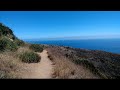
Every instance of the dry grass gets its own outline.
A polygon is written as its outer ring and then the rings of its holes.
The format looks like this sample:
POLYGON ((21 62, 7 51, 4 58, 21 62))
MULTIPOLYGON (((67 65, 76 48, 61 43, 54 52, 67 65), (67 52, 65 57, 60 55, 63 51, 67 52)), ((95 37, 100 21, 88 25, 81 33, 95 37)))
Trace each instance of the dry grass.
POLYGON ((19 61, 16 57, 15 55, 17 55, 15 53, 11 52, 3 52, 5 53, 1 53, 0 56, 0 78, 19 78, 18 74, 16 73, 19 71, 20 65, 19 66, 19 61))
POLYGON ((65 57, 62 53, 59 48, 55 47, 51 48, 53 47, 49 48, 51 47, 47 48, 48 54, 50 59, 51 58, 53 59, 51 60, 54 64, 55 63, 54 71, 53 76, 53 78, 68 79, 85 79, 96 78, 100 78, 94 75, 94 74, 90 72, 91 71, 86 68, 82 66, 78 65, 77 65, 69 60, 69 59, 65 57))
POLYGON ((23 46, 25 47, 21 47, 15 52, 6 52, 0 53, 0 78, 6 79, 7 78, 21 78, 21 73, 20 72, 25 70, 24 67, 24 62, 23 64, 19 58, 19 55, 24 52, 29 51, 31 51, 28 46, 23 46))
POLYGON ((33 51, 31 50, 30 50, 28 46, 23 46, 25 47, 20 47, 17 51, 18 54, 25 52, 29 51, 28 52, 33 51))
MULTIPOLYGON (((78 65, 77 65, 71 61, 66 57, 64 55, 62 50, 61 52, 61 49, 57 47, 52 47, 50 48, 51 47, 47 48, 48 54, 50 56, 48 56, 53 63, 54 67, 54 69, 53 78, 68 79, 82 79, 80 78, 84 79, 89 78, 87 79, 92 78, 99 78, 96 76, 87 69, 85 67, 78 65)), ((32 51, 29 49, 29 46, 23 46, 25 47, 21 47, 15 52, 8 52, 0 53, 0 78, 21 78, 22 75, 24 75, 20 72, 25 72, 26 70, 25 64, 26 66, 26 64, 21 62, 21 60, 19 60, 19 55, 24 52, 28 51, 28 52, 32 51)))

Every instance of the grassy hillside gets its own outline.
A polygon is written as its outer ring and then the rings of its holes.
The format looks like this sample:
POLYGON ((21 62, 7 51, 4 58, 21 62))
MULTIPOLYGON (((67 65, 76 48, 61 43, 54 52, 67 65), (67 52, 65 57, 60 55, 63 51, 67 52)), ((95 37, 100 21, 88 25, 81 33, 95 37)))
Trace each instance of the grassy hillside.
MULTIPOLYGON (((111 79, 120 79, 120 56, 119 54, 115 54, 107 52, 95 50, 76 49, 75 48, 65 47, 53 46, 49 46, 48 48, 48 52, 50 56, 55 63, 61 63, 57 66, 55 66, 57 67, 55 68, 64 66, 67 67, 65 68, 61 68, 63 69, 61 70, 66 71, 66 69, 67 68, 70 68, 69 69, 69 75, 67 75, 67 79, 68 78, 69 78, 68 76, 75 76, 76 74, 76 78, 80 77, 82 74, 80 75, 79 76, 80 72, 80 70, 78 74, 78 70, 77 67, 78 68, 81 69, 80 65, 81 66, 85 67, 84 69, 84 73, 85 73, 87 74, 86 75, 81 77, 81 78, 85 78, 91 74, 85 71, 87 71, 87 69, 94 74, 94 77, 93 76, 89 78, 93 78, 96 76, 100 77, 98 78, 111 79), (73 65, 67 64, 67 65, 63 63, 63 65, 62 62, 66 62, 67 61, 63 61, 63 59, 68 60, 73 63, 75 64, 73 65), (74 75, 70 74, 70 71, 72 74, 72 70, 75 66, 77 68, 76 69, 73 70, 75 70, 74 75), (61 62, 58 61, 60 60, 61 62)), ((62 77, 63 79, 65 75, 66 77, 66 74, 65 73, 62 77)), ((55 76, 59 77, 61 76, 57 75, 55 76)), ((61 72, 57 70, 60 74, 61 72)))
POLYGON ((14 40, 18 38, 13 34, 13 32, 10 28, 6 26, 1 23, 0 24, 0 37, 4 36, 9 37, 7 38, 14 40))
POLYGON ((12 30, 8 27, 6 26, 1 23, 0 24, 0 50, 2 51, 6 50, 15 51, 17 50, 19 46, 21 46, 25 44, 24 41, 23 41, 19 39, 14 35, 12 30))
MULTIPOLYGON (((20 78, 19 71, 22 70, 23 72, 23 63, 33 63, 40 62, 40 58, 41 59, 39 55, 38 57, 38 54, 33 50, 36 49, 35 47, 33 48, 34 45, 32 45, 28 44, 21 40, 16 37, 13 32, 10 28, 6 26, 1 23, 0 24, 0 78, 20 78), (32 50, 31 48, 32 46, 32 50)), ((36 45, 39 50, 40 53, 43 50, 41 46, 40 45, 36 45)))

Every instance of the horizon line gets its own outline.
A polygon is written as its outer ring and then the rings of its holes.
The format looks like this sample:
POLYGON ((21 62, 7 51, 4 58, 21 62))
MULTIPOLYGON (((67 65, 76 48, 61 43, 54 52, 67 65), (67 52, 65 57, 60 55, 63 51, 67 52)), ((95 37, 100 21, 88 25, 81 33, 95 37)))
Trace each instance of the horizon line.
POLYGON ((43 39, 102 39, 106 38, 104 39, 109 38, 107 39, 111 38, 109 39, 114 38, 120 38, 120 35, 98 35, 100 36, 97 35, 93 36, 90 35, 86 36, 70 36, 56 37, 42 37, 34 38, 36 37, 32 38, 20 38, 25 40, 26 39, 30 40, 28 39, 36 39, 34 40, 38 39, 40 40, 43 39))
POLYGON ((100 37, 94 38, 68 38, 70 37, 65 38, 61 37, 62 38, 27 38, 25 39, 25 38, 21 40, 84 40, 95 39, 120 39, 120 37, 104 37, 98 38, 100 37))

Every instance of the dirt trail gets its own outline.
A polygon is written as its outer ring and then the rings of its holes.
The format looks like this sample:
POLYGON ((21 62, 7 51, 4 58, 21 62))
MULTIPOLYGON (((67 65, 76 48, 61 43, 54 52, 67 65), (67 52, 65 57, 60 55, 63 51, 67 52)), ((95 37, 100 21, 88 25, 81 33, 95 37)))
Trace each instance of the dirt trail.
POLYGON ((22 74, 22 78, 27 78, 40 79, 44 79, 51 78, 51 76, 53 72, 52 70, 53 70, 52 62, 49 60, 48 55, 46 50, 42 50, 44 51, 42 53, 38 53, 41 57, 41 61, 39 63, 35 63, 27 64, 25 62, 24 67, 25 67, 21 74, 22 74))

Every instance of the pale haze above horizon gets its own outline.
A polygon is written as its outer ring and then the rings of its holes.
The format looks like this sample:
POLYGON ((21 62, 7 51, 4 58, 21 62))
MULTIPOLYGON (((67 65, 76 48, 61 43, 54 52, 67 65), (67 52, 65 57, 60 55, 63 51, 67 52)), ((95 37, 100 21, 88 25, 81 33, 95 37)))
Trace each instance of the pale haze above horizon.
POLYGON ((21 39, 45 39, 43 38, 49 39, 55 38, 59 38, 82 39, 88 39, 107 38, 120 38, 120 11, 0 11, 0 22, 9 27, 13 30, 16 36, 21 39))

